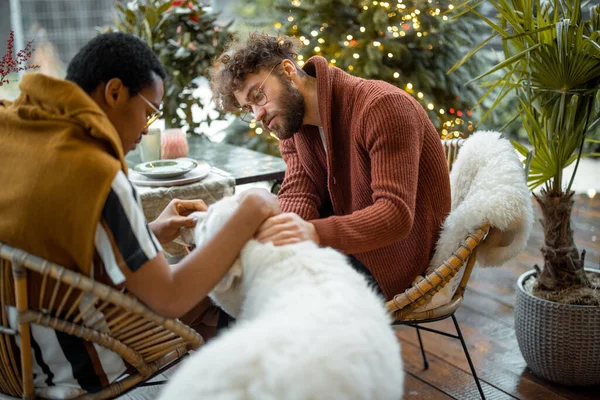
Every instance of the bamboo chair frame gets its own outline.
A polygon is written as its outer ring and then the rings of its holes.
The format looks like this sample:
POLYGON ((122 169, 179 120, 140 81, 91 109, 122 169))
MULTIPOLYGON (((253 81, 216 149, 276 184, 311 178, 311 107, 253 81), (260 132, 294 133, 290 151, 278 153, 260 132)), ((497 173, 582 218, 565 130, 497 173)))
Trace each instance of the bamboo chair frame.
MULTIPOLYGON (((491 228, 490 224, 484 224, 466 237, 459 246, 456 251, 437 268, 423 277, 417 278, 409 288, 386 303, 387 308, 393 319, 392 325, 407 325, 416 328, 425 370, 429 367, 421 337, 420 330, 432 332, 456 339, 460 341, 481 397, 485 399, 484 394, 458 323, 454 314, 462 303, 465 291, 473 269, 476 259, 477 246, 485 240, 491 228), (430 302, 433 296, 441 290, 464 267, 464 272, 459 285, 451 300, 447 304, 425 311, 416 311, 416 309, 430 302), (457 334, 455 335, 426 327, 420 325, 442 320, 448 318, 452 318, 457 334)), ((448 169, 450 170, 465 139, 441 140, 445 150, 448 169)))
POLYGON ((32 363, 32 348, 30 338, 31 324, 42 325, 97 344, 116 353, 134 368, 135 372, 95 393, 88 393, 78 398, 85 399, 103 399, 112 398, 129 390, 187 354, 188 350, 197 348, 203 344, 203 339, 196 331, 175 319, 168 319, 154 313, 135 298, 66 268, 0 242, 0 393, 30 399, 35 399, 32 363), (36 275, 41 279, 41 289, 38 301, 33 304, 28 289, 28 279, 36 275), (9 303, 16 306, 18 331, 9 328, 7 310, 9 303), (20 355, 15 352, 10 339, 19 333, 20 355), (91 297, 91 301, 81 304, 91 297))

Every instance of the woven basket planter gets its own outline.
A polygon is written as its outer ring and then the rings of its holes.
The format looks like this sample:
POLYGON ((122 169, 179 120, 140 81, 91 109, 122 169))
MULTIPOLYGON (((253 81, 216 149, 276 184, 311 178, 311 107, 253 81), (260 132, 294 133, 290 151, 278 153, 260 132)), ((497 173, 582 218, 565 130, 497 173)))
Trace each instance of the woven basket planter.
MULTIPOLYGON (((540 299, 525 291, 522 284, 536 272, 532 270, 520 276, 517 285, 517 298, 514 312, 516 335, 520 350, 529 368, 537 375, 550 381, 570 386, 591 385, 600 384, 600 307, 590 306, 567 305, 540 299)), ((585 270, 589 272, 598 272, 590 269, 585 270)))

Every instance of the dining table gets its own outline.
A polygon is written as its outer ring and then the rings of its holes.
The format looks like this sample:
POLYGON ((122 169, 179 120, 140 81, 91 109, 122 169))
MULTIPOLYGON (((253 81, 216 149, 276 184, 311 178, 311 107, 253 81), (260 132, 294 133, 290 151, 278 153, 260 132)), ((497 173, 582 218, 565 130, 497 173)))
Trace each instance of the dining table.
MULTIPOLYGON (((210 167, 208 174, 202 179, 191 183, 163 186, 157 183, 152 186, 143 185, 134 183, 147 221, 152 221, 157 218, 162 211, 172 199, 202 199, 208 206, 224 197, 233 195, 237 185, 268 181, 275 185, 283 180, 286 167, 285 163, 281 158, 225 143, 216 143, 197 135, 193 135, 187 139, 189 151, 186 157, 197 161, 205 161, 210 167)), ((185 253, 185 248, 179 244, 173 243, 163 247, 168 256, 180 256, 185 253)), ((137 149, 130 152, 126 157, 126 161, 130 169, 142 162, 140 153, 137 149)))

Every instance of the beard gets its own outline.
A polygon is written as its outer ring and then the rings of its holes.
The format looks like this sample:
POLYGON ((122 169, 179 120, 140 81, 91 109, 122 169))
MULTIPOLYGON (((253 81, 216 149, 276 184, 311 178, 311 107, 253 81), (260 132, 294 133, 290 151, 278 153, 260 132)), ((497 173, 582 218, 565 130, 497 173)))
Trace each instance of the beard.
POLYGON ((281 100, 281 107, 284 111, 280 115, 281 124, 274 127, 273 131, 280 140, 288 139, 298 132, 302 126, 305 114, 305 105, 304 98, 300 91, 287 80, 285 78, 281 77, 282 88, 279 97, 281 100))

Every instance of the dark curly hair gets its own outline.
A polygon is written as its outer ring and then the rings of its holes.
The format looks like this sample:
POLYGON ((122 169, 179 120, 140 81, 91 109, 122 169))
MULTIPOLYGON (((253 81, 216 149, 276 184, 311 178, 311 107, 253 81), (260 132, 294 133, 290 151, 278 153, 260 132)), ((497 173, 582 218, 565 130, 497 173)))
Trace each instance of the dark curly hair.
POLYGON ((275 37, 265 33, 253 32, 243 41, 236 37, 229 42, 223 54, 218 57, 211 72, 211 85, 216 105, 219 109, 226 111, 234 111, 239 109, 240 105, 234 96, 234 92, 242 88, 247 75, 259 72, 262 68, 270 69, 286 59, 293 61, 301 75, 303 71, 296 65, 297 53, 301 45, 300 41, 294 37, 279 35, 275 37))
POLYGON ((107 33, 99 35, 90 40, 74 57, 68 65, 66 79, 75 83, 87 93, 92 93, 101 83, 105 83, 114 78, 119 78, 128 89, 131 95, 136 95, 141 89, 151 86, 157 76, 164 80, 166 76, 165 71, 157 56, 145 42, 131 34, 117 33, 107 33))

